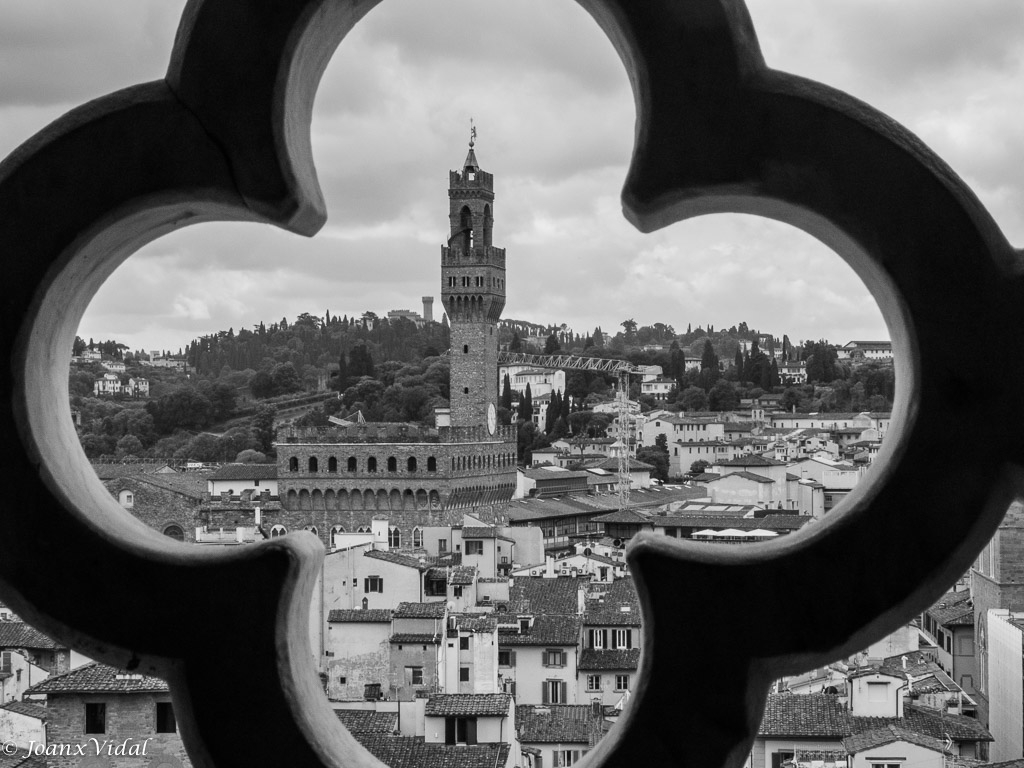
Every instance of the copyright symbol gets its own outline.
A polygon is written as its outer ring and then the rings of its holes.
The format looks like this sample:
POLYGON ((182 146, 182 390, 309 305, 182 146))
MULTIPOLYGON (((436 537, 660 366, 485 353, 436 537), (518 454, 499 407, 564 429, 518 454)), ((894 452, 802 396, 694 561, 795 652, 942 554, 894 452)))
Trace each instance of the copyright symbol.
POLYGON ((18 750, 18 746, 12 741, 4 741, 0 746, 0 753, 10 756, 17 754, 18 750))

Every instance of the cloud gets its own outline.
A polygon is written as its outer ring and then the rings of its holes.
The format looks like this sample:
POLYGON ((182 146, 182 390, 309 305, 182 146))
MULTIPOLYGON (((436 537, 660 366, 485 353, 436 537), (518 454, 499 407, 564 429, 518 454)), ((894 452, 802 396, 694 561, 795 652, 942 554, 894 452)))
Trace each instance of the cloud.
MULTIPOLYGON (((179 347, 195 335, 328 309, 343 314, 420 307, 420 296, 440 293, 439 247, 448 236, 447 173, 464 159, 470 116, 479 128, 478 158, 496 178, 495 243, 508 249, 508 317, 570 324, 583 333, 633 317, 641 323, 748 325, 797 338, 884 337, 886 330, 873 300, 850 269, 824 246, 790 227, 750 217, 708 216, 643 236, 624 220, 618 198, 632 150, 635 117, 632 93, 617 54, 594 22, 575 3, 389 0, 373 9, 342 43, 320 85, 312 129, 313 149, 330 219, 318 237, 307 239, 252 224, 201 225, 160 239, 131 258, 100 291, 82 324, 94 336, 125 338, 132 346, 179 347)), ((967 181, 1015 243, 1024 242, 1024 143, 1016 113, 1024 70, 1024 6, 1017 0, 901 0, 748 0, 768 64, 841 88, 895 117, 917 133, 967 181)), ((182 4, 168 0, 96 0, 86 5, 55 0, 10 0, 0 8, 0 153, 6 153, 67 108, 120 87, 163 75, 182 4)))

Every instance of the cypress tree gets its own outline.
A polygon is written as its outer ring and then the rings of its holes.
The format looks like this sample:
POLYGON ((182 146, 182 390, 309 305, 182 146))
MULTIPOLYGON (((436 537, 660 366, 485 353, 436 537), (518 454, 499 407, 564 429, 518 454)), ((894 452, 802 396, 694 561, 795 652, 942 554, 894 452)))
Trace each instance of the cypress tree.
POLYGON ((512 394, 509 374, 505 373, 503 381, 503 386, 500 404, 505 410, 511 411, 512 407, 512 394))
POLYGON ((532 421, 533 413, 531 385, 527 383, 524 395, 520 403, 519 414, 519 420, 532 421))

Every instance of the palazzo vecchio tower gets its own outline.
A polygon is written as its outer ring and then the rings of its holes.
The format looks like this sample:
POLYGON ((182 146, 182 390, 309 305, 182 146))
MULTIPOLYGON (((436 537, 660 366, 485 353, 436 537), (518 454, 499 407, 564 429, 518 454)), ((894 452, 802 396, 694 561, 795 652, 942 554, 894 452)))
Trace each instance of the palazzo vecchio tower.
POLYGON ((498 377, 498 322, 505 303, 505 250, 492 245, 494 190, 492 175, 479 169, 472 139, 462 169, 449 172, 449 239, 441 250, 442 299, 450 323, 450 408, 439 410, 435 425, 337 420, 328 427, 280 427, 277 446, 280 508, 263 505, 263 526, 282 532, 303 528, 316 532, 329 547, 335 533, 369 531, 375 519, 388 518, 391 548, 421 547, 425 526, 460 524, 466 511, 487 522, 502 522, 516 487, 516 427, 497 423, 498 377))
POLYGON ((479 168, 472 138, 462 170, 450 171, 449 200, 450 237, 441 254, 442 301, 450 321, 451 359, 451 384, 450 401, 452 425, 466 427, 487 426, 493 434, 498 393, 497 373, 498 357, 498 322, 505 304, 506 251, 492 244, 494 205, 493 176, 479 168))

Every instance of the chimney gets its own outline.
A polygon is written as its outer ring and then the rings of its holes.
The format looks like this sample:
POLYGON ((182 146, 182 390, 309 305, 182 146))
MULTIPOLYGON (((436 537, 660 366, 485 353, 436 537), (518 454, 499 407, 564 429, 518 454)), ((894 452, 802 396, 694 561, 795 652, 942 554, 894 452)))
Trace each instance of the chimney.
POLYGON ((432 308, 434 300, 434 296, 422 296, 423 308, 423 316, 425 324, 433 322, 433 317, 432 308))
POLYGON ((554 561, 554 557, 549 554, 546 558, 544 578, 553 578, 557 576, 555 569, 554 561))

